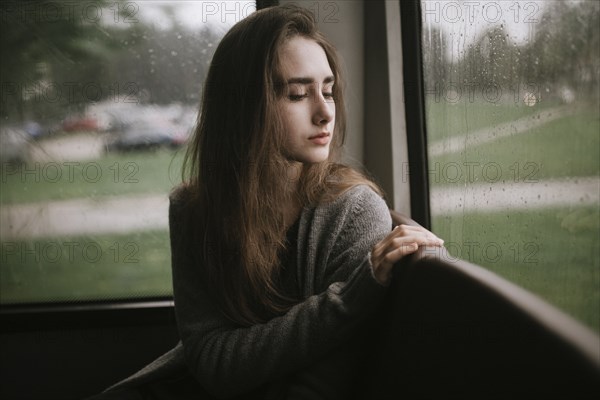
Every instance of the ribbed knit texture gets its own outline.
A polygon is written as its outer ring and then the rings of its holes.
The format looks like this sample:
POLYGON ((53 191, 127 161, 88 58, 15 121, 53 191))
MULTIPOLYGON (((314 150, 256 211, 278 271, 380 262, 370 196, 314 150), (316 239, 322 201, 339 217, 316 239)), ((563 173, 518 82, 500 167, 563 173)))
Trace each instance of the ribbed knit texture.
MULTIPOLYGON (((199 246, 188 242, 189 238, 179 235, 181 223, 187 216, 180 212, 179 202, 171 200, 169 220, 170 224, 175 309, 181 341, 176 347, 137 373, 109 389, 135 386, 156 379, 160 379, 187 368, 208 392, 219 398, 226 398, 266 387, 274 399, 285 393, 286 398, 304 398, 303 392, 333 390, 344 382, 345 370, 336 375, 333 371, 345 367, 349 341, 358 326, 380 302, 386 289, 375 280, 370 262, 370 251, 373 245, 382 239, 390 232, 392 224, 389 211, 384 201, 367 186, 361 185, 349 190, 333 202, 302 210, 298 225, 296 275, 303 300, 284 315, 262 324, 241 328, 225 318, 211 302, 204 291, 197 265, 191 261, 199 246)), ((334 398, 322 392, 323 398, 334 398)))

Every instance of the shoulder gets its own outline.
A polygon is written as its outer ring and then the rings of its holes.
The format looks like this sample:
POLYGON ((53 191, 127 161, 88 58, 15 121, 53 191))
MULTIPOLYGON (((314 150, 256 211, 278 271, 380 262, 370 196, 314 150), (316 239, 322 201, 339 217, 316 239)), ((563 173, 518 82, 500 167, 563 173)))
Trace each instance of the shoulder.
POLYGON ((389 210, 383 198, 366 184, 359 184, 350 188, 341 194, 334 200, 330 203, 324 206, 336 210, 346 210, 354 213, 358 213, 370 210, 382 212, 389 214, 389 210))
POLYGON ((387 227, 391 227, 392 223, 389 209, 386 203, 382 197, 367 185, 363 184, 358 184, 345 191, 332 201, 319 206, 324 214, 326 214, 337 223, 341 223, 364 227, 375 225, 387 227))
POLYGON ((191 209, 196 201, 197 197, 196 192, 191 185, 187 184, 180 184, 171 190, 169 195, 170 209, 170 214, 177 214, 181 212, 185 212, 186 209, 191 209))
POLYGON ((190 185, 182 184, 172 190, 169 195, 169 224, 171 228, 177 228, 178 231, 189 229, 194 225, 191 221, 195 221, 199 218, 198 211, 199 210, 197 196, 190 185))
POLYGON ((169 194, 169 199, 171 204, 185 204, 193 198, 193 192, 191 185, 183 183, 173 188, 169 194))
POLYGON ((334 280, 350 276, 355 269, 365 261, 366 256, 373 246, 387 236, 393 227, 390 212, 383 198, 367 185, 359 184, 348 189, 331 202, 318 207, 312 220, 311 232, 317 234, 317 241, 313 242, 316 249, 315 254, 321 255, 322 263, 317 263, 316 274, 322 273, 334 280))

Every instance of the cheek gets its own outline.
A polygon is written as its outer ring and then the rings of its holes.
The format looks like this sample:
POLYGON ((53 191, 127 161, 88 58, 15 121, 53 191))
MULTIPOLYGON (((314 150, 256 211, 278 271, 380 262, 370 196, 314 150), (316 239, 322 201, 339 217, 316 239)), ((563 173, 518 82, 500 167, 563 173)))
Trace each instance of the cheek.
POLYGON ((285 124, 286 129, 291 133, 297 131, 300 123, 301 125, 303 118, 305 114, 299 104, 289 104, 282 109, 282 114, 283 120, 285 124))
POLYGON ((284 138, 287 148, 290 149, 295 148, 297 145, 298 138, 300 134, 300 124, 301 118, 299 113, 297 107, 294 107, 294 104, 287 104, 281 108, 281 114, 283 125, 284 131, 284 138))
POLYGON ((277 110, 280 121, 282 125, 281 126, 284 130, 287 137, 290 131, 294 125, 294 119, 292 111, 288 104, 282 104, 277 110))

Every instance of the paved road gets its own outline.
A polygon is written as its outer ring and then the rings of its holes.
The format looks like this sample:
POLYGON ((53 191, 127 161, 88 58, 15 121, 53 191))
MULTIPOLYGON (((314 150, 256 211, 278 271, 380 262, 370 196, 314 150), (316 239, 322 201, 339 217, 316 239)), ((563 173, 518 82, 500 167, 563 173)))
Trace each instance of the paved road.
MULTIPOLYGON (((128 196, 81 199, 8 206, 0 209, 0 237, 2 241, 14 239, 92 234, 111 234, 153 229, 168 229, 168 200, 166 195, 151 195, 149 196, 128 196)), ((600 205, 600 177, 589 177, 570 180, 552 180, 529 183, 516 183, 476 184, 460 187, 433 188, 431 194, 432 215, 450 215, 479 211, 528 210, 556 207, 591 205, 600 205)))
POLYGON ((101 197, 8 206, 0 209, 0 240, 40 237, 65 236, 93 234, 123 233, 135 231, 155 229, 166 229, 168 225, 168 199, 166 195, 154 195, 101 197))
POLYGON ((497 183, 493 184, 472 184, 461 187, 434 187, 431 191, 431 211, 433 215, 448 215, 478 211, 489 212, 516 210, 520 211, 575 206, 598 206, 600 202, 600 177, 588 177, 586 178, 548 180, 528 183, 520 182, 497 183))
POLYGON ((566 106, 562 106, 542 111, 537 114, 527 116, 514 121, 507 122, 493 127, 487 127, 464 135, 456 136, 444 139, 431 143, 429 147, 429 155, 432 157, 464 151, 479 145, 497 140, 506 137, 534 132, 533 128, 537 128, 552 121, 574 114, 575 108, 566 106))
POLYGON ((62 136, 55 138, 51 138, 34 143, 30 149, 30 155, 31 161, 38 162, 82 161, 98 159, 103 155, 108 134, 94 132, 90 133, 81 133, 62 136))

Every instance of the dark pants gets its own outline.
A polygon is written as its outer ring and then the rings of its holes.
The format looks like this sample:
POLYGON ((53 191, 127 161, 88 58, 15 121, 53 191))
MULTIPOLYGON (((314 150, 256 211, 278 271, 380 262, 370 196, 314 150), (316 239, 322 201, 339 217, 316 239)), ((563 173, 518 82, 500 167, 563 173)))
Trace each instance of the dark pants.
POLYGON ((193 400, 210 400, 214 398, 203 389, 201 385, 194 380, 190 375, 187 374, 177 378, 155 382, 151 382, 135 388, 117 390, 99 394, 84 400, 193 400))
MULTIPOLYGON (((216 398, 208 393, 191 375, 187 374, 176 378, 147 383, 139 387, 108 392, 99 394, 85 399, 86 400, 214 400, 216 398)), ((238 396, 231 400, 265 400, 265 388, 263 387, 251 393, 238 396)))

